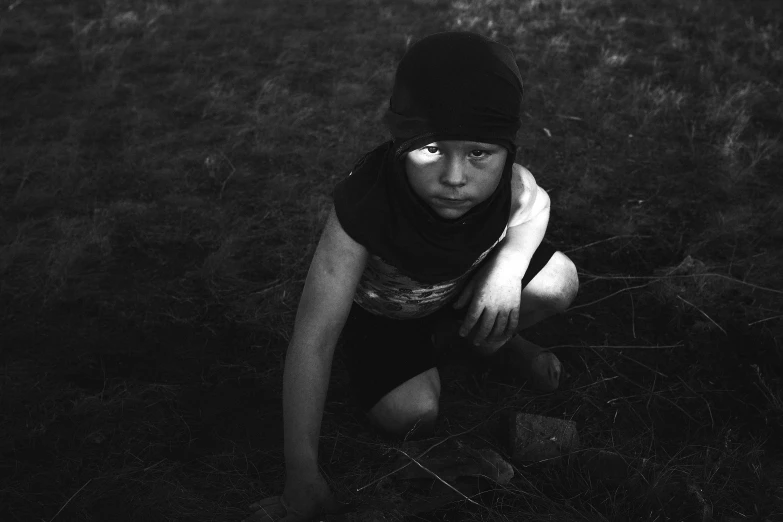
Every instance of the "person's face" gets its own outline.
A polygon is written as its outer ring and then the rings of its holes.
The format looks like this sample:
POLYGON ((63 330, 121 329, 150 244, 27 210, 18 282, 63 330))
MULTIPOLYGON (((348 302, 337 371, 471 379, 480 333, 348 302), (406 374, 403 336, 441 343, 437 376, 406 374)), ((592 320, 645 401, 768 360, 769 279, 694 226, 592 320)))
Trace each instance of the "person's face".
POLYGON ((467 213, 470 209, 490 197, 500 182, 508 151, 499 145, 470 141, 444 140, 431 143, 423 147, 409 151, 406 155, 405 166, 408 180, 414 192, 428 204, 439 216, 449 219, 456 219, 467 213))

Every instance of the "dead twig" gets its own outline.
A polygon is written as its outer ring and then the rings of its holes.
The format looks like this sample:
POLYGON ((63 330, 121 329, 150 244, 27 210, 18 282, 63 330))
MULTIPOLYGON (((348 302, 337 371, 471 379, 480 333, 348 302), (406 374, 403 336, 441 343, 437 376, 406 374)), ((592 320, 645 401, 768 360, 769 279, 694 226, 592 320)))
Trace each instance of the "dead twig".
POLYGON ((618 378, 618 376, 614 376, 614 377, 605 378, 595 382, 585 385, 567 390, 568 391, 574 391, 582 389, 593 386, 599 384, 603 382, 610 381, 618 378))
POLYGON ((91 477, 79 490, 74 493, 50 520, 50 522, 52 522, 73 499, 74 498, 92 481, 91 477))
POLYGON ((229 180, 234 174, 237 171, 233 164, 221 150, 221 154, 231 167, 232 170, 223 182, 221 188, 219 195, 219 200, 222 200, 223 193, 225 189, 226 185, 229 180))
POLYGON ((754 369, 756 373, 761 386, 754 382, 754 384, 759 390, 770 402, 777 410, 783 411, 783 398, 775 394, 764 378, 757 363, 749 365, 754 369))
POLYGON ((442 483, 457 493, 466 500, 471 503, 477 506, 481 507, 485 507, 465 495, 453 486, 443 479, 436 473, 432 471, 423 465, 414 458, 409 455, 404 451, 398 448, 393 448, 397 451, 409 459, 413 463, 442 483))
POLYGON ((570 307, 567 311, 571 311, 593 305, 602 301, 610 298, 621 293, 632 290, 637 289, 643 288, 651 285, 654 282, 651 282, 636 286, 626 288, 613 293, 591 302, 575 306, 570 307))
MULTIPOLYGON (((718 277, 757 289, 774 293, 783 294, 783 291, 760 286, 720 274, 714 273, 691 274, 681 275, 653 276, 603 276, 581 272, 578 272, 580 276, 585 276, 592 277, 592 280, 622 280, 626 281, 626 288, 620 290, 596 300, 586 303, 570 307, 567 311, 571 311, 593 305, 627 291, 647 287, 655 282, 667 279, 687 277, 698 277, 709 276, 718 277), (627 280, 636 279, 649 280, 649 282, 644 284, 631 287, 627 286, 627 280)), ((677 297, 695 308, 704 315, 726 335, 725 330, 700 309, 678 295, 677 297)), ((761 322, 783 316, 778 316, 772 318, 761 320, 756 322, 761 322)))
POLYGON ((665 349, 674 348, 683 346, 682 342, 678 342, 677 344, 669 345, 657 345, 653 346, 633 345, 559 345, 548 347, 548 349, 567 348, 589 348, 593 349, 597 348, 606 349, 665 349))
POLYGON ((617 239, 624 238, 644 238, 651 237, 648 235, 640 235, 632 234, 630 235, 620 235, 593 242, 588 244, 564 251, 562 252, 566 254, 580 250, 599 244, 617 239))
POLYGON ((294 278, 288 278, 282 281, 279 279, 275 279, 259 290, 252 292, 247 295, 251 296, 258 295, 262 295, 267 293, 291 281, 294 278))
POLYGON ((661 376, 665 378, 668 378, 668 376, 660 371, 656 370, 645 364, 621 353, 618 353, 618 355, 647 369, 656 374, 661 376))
MULTIPOLYGON (((632 321, 632 330, 633 338, 636 339, 635 320, 635 308, 634 304, 633 295, 632 293, 629 293, 630 301, 631 301, 632 321)), ((629 282, 625 281, 626 285, 626 287, 628 287, 628 283, 629 282)))
POLYGON ((30 174, 30 169, 26 167, 23 174, 22 178, 18 186, 13 199, 14 202, 17 202, 23 189, 28 181, 30 174))
MULTIPOLYGON (((631 384, 647 392, 651 391, 648 390, 623 374, 616 369, 599 353, 594 349, 591 350, 600 358, 618 375, 631 384)), ((689 418, 695 423, 697 422, 690 414, 675 402, 669 399, 662 395, 657 395, 661 398, 670 403, 685 414, 689 418)))
POLYGON ((703 400, 707 406, 708 411, 711 419, 711 427, 714 428, 714 419, 713 415, 711 411, 710 405, 706 398, 702 396, 697 393, 678 375, 678 379, 683 383, 683 385, 695 395, 703 400))
POLYGON ((724 333, 724 335, 727 335, 726 331, 719 325, 708 315, 703 311, 700 309, 695 305, 686 300, 679 295, 677 295, 677 298, 696 309, 724 333))
POLYGON ((777 315, 779 316, 775 316, 748 323, 748 327, 749 326, 757 324, 776 319, 783 318, 783 315, 777 315))
POLYGON ((654 281, 677 278, 702 277, 717 277, 760 290, 766 291, 783 295, 783 291, 765 287, 737 279, 723 274, 707 272, 696 274, 680 274, 661 276, 609 276, 593 274, 579 271, 578 275, 589 277, 595 280, 616 280, 633 279, 650 280, 654 281))
MULTIPOLYGON (((449 435, 442 440, 437 442, 416 457, 421 458, 423 457, 432 450, 453 438, 462 436, 473 431, 488 421, 495 415, 500 412, 512 408, 511 405, 497 410, 476 425, 468 429, 458 433, 449 435)), ((380 477, 361 487, 356 489, 357 493, 404 469, 412 463, 410 462, 380 477)))

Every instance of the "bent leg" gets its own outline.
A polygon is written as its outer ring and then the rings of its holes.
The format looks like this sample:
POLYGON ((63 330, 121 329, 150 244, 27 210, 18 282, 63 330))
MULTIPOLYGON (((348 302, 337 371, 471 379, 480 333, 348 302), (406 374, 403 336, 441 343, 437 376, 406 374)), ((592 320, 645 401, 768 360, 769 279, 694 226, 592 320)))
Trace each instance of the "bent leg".
POLYGON ((518 333, 544 319, 556 314, 565 312, 576 297, 579 284, 577 270, 572 261, 563 252, 557 251, 534 278, 528 284, 522 291, 520 303, 520 316, 517 328, 518 333))
POLYGON ((525 329, 547 318, 567 310, 578 292, 578 277, 575 265, 564 253, 556 251, 523 288, 520 303, 520 316, 515 335, 504 345, 491 349, 472 346, 471 335, 463 339, 457 335, 460 323, 454 319, 443 321, 435 327, 433 343, 439 351, 444 351, 444 345, 451 345, 451 351, 458 354, 466 353, 489 356, 491 366, 501 369, 502 373, 511 377, 523 379, 529 383, 530 387, 542 391, 552 391, 558 387, 562 366, 556 355, 543 348, 528 341, 519 334, 525 329))
POLYGON ((519 334, 525 329, 553 315, 564 312, 575 298, 578 291, 578 277, 575 265, 564 253, 557 251, 549 260, 542 270, 535 276, 523 290, 520 302, 520 316, 515 335, 492 355, 496 366, 502 368, 506 374, 526 380, 531 388, 547 392, 558 388, 563 366, 555 354, 525 339, 519 334))
POLYGON ((391 435, 406 438, 412 435, 430 434, 434 429, 438 413, 441 384, 437 368, 431 368, 426 371, 417 375, 398 386, 382 397, 367 413, 367 417, 373 425, 391 435))
POLYGON ((529 388, 544 392, 550 392, 558 389, 563 367, 557 356, 548 350, 525 339, 517 334, 491 356, 493 367, 499 370, 502 375, 513 380, 518 380, 526 382, 529 388))

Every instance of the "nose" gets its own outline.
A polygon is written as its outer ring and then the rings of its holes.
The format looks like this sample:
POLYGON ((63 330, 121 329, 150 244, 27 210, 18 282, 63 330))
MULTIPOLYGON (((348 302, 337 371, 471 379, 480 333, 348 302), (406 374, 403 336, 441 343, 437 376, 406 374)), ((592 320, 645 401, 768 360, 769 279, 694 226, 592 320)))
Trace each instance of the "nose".
POLYGON ((452 156, 446 161, 444 170, 441 175, 441 183, 447 186, 454 187, 460 187, 466 184, 465 168, 461 160, 452 156))

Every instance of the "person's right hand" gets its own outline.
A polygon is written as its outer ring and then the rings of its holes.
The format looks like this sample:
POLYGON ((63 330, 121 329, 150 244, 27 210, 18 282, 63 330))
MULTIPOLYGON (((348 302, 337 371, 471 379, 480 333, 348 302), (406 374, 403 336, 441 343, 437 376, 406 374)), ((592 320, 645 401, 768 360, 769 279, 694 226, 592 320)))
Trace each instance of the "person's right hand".
POLYGON ((253 515, 243 522, 308 522, 320 515, 332 514, 345 512, 349 506, 335 499, 322 475, 318 473, 312 476, 304 477, 289 477, 286 482, 285 489, 281 497, 269 497, 251 505, 249 509, 257 511, 253 515))

